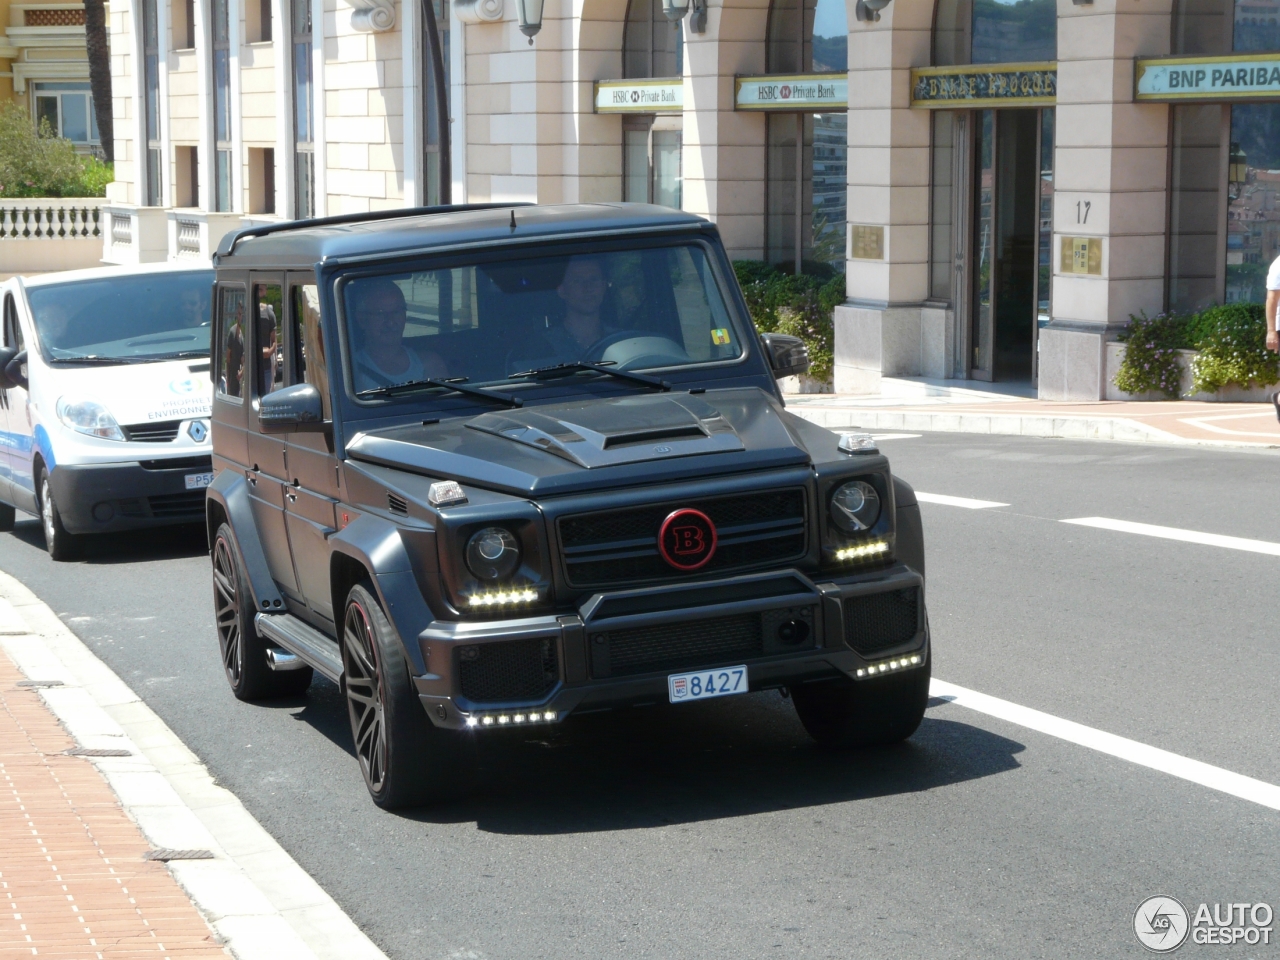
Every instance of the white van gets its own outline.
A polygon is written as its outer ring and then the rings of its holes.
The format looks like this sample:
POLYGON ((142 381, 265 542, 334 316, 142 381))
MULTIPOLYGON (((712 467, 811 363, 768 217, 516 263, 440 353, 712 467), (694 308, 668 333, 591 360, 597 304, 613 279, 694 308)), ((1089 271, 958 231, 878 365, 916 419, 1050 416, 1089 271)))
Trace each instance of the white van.
POLYGON ((40 516, 50 556, 55 560, 73 559, 85 534, 203 521, 205 488, 212 480, 209 429, 212 388, 209 371, 212 271, 205 265, 152 264, 55 273, 29 278, 15 277, 1 284, 3 339, 0 349, 0 531, 13 529, 16 509, 40 516))

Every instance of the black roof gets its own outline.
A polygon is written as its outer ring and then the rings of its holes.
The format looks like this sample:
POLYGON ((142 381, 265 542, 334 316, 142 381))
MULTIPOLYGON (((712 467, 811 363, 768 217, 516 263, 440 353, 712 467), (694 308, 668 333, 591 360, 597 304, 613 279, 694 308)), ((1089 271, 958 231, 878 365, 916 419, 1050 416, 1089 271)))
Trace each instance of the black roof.
POLYGON ((400 255, 455 245, 555 237, 569 239, 578 234, 627 233, 650 230, 714 228, 704 219, 680 211, 654 205, 619 203, 538 205, 514 204, 421 208, 275 224, 225 236, 214 261, 218 266, 309 265, 328 260, 400 255))

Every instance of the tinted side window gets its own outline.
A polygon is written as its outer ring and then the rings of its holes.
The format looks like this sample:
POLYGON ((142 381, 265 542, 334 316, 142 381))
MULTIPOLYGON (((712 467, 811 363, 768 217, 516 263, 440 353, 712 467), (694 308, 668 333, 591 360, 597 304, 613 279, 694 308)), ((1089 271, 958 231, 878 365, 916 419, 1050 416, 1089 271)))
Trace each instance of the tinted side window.
POLYGON ((240 287, 220 287, 219 292, 219 327, 222 339, 219 358, 218 393, 227 397, 244 398, 245 350, 245 290, 240 287))
POLYGON ((15 347, 20 351, 25 348, 20 325, 18 320, 15 301, 12 294, 6 294, 4 301, 3 316, 3 327, 4 347, 15 347))
POLYGON ((295 373, 295 382, 313 384, 321 394, 326 419, 330 418, 330 401, 324 341, 317 286, 308 284, 293 287, 291 292, 295 373))
POLYGON ((284 315, 282 307, 282 289, 279 284, 255 283, 253 289, 254 320, 256 351, 256 396, 264 396, 286 385, 284 342, 284 315))

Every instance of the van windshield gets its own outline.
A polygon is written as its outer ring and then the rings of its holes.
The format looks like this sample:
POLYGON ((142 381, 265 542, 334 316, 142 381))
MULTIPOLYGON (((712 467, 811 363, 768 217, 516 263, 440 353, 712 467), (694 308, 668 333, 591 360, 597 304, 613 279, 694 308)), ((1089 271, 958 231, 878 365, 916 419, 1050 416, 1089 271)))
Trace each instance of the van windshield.
POLYGON ((80 361, 145 362, 208 356, 210 351, 212 270, 131 275, 29 287, 28 297, 42 354, 51 363, 80 361))
POLYGON ((402 384, 449 379, 471 384, 508 383, 583 369, 583 363, 618 371, 638 371, 736 359, 742 355, 741 333, 732 318, 701 243, 684 243, 635 249, 604 249, 588 254, 513 258, 445 268, 427 268, 351 279, 342 288, 351 378, 356 395, 373 395, 402 384))

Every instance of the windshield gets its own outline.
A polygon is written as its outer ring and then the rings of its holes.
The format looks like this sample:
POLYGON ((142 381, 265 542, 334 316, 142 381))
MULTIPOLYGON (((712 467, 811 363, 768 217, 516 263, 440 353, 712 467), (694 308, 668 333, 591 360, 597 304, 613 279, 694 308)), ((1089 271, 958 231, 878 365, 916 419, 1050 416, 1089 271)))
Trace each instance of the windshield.
POLYGON ((132 362, 209 356, 212 271, 199 271, 129 275, 69 283, 34 286, 27 290, 42 354, 51 362, 87 359, 132 362))
MULTIPOLYGON (((519 380, 519 375, 583 361, 618 371, 633 371, 736 359, 742 355, 741 334, 732 321, 701 244, 684 243, 640 249, 604 250, 586 255, 538 256, 353 279, 342 288, 352 382, 357 395, 402 383, 460 378, 472 384, 519 380)), ((582 367, 582 376, 600 376, 600 371, 582 367)))

